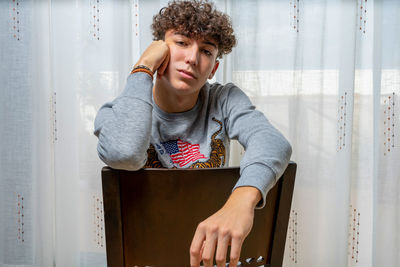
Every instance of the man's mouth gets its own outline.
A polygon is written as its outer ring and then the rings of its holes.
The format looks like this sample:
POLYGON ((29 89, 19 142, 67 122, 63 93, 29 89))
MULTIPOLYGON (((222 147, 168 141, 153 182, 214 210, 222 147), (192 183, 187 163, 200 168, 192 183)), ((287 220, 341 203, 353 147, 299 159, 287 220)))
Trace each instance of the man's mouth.
POLYGON ((183 77, 192 79, 196 79, 196 77, 192 72, 184 70, 178 69, 178 71, 183 77))

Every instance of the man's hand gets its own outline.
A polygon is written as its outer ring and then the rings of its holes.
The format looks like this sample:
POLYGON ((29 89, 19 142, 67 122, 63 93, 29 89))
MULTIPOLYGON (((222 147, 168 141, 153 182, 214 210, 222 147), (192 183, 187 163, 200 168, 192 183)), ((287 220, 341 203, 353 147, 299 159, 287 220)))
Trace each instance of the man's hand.
POLYGON ((252 228, 254 215, 254 208, 261 198, 261 194, 258 189, 251 187, 240 187, 235 189, 223 207, 217 212, 199 224, 196 230, 190 249, 190 261, 191 267, 199 267, 202 260, 204 267, 212 267, 214 255, 218 267, 225 266, 226 257, 228 246, 231 245, 230 263, 229 267, 236 267, 240 257, 241 248, 244 240, 247 236, 252 228))
POLYGON ((138 61, 135 65, 135 67, 139 65, 144 65, 150 68, 153 72, 154 74, 157 70, 159 75, 163 75, 164 72, 168 64, 169 60, 169 54, 170 56, 169 49, 167 43, 161 40, 157 40, 159 41, 153 41, 147 48, 143 53, 138 61))

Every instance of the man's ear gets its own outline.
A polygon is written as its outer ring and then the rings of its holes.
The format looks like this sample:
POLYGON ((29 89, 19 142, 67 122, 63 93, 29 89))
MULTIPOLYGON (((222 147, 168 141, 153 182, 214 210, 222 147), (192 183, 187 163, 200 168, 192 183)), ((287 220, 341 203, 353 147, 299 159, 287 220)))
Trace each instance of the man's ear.
POLYGON ((219 61, 217 60, 216 59, 215 64, 212 71, 209 76, 208 79, 212 79, 215 73, 218 68, 219 64, 219 61))

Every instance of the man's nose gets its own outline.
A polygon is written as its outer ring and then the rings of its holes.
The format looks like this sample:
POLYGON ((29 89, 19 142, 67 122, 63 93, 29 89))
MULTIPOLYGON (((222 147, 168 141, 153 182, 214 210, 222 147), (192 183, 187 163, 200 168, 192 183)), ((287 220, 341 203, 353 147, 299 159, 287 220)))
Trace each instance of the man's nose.
POLYGON ((186 57, 186 63, 192 65, 196 65, 198 64, 199 56, 199 48, 196 44, 192 44, 187 50, 186 57))

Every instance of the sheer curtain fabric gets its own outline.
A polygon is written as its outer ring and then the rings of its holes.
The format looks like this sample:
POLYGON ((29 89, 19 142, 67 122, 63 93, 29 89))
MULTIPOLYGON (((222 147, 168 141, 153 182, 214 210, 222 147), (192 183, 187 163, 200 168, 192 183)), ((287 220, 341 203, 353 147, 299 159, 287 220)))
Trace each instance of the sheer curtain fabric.
MULTIPOLYGON (((400 2, 396 0, 332 0, 258 0, 240 1, 216 0, 217 7, 231 15, 239 43, 231 55, 223 58, 214 80, 223 83, 233 81, 249 95, 253 102, 290 141, 293 147, 293 159, 299 165, 285 251, 284 266, 400 266, 400 260, 400 183, 400 126, 400 18, 400 2)), ((119 94, 133 65, 152 39, 150 27, 152 16, 169 1, 117 1, 95 0, 60 1, 7 0, 0 2, 0 55, 1 59, 0 92, 0 266, 106 266, 105 243, 100 172, 103 163, 98 159, 96 151, 97 140, 93 133, 93 121, 99 107, 119 94)), ((231 164, 237 165, 243 152, 239 144, 232 142, 231 164)))

